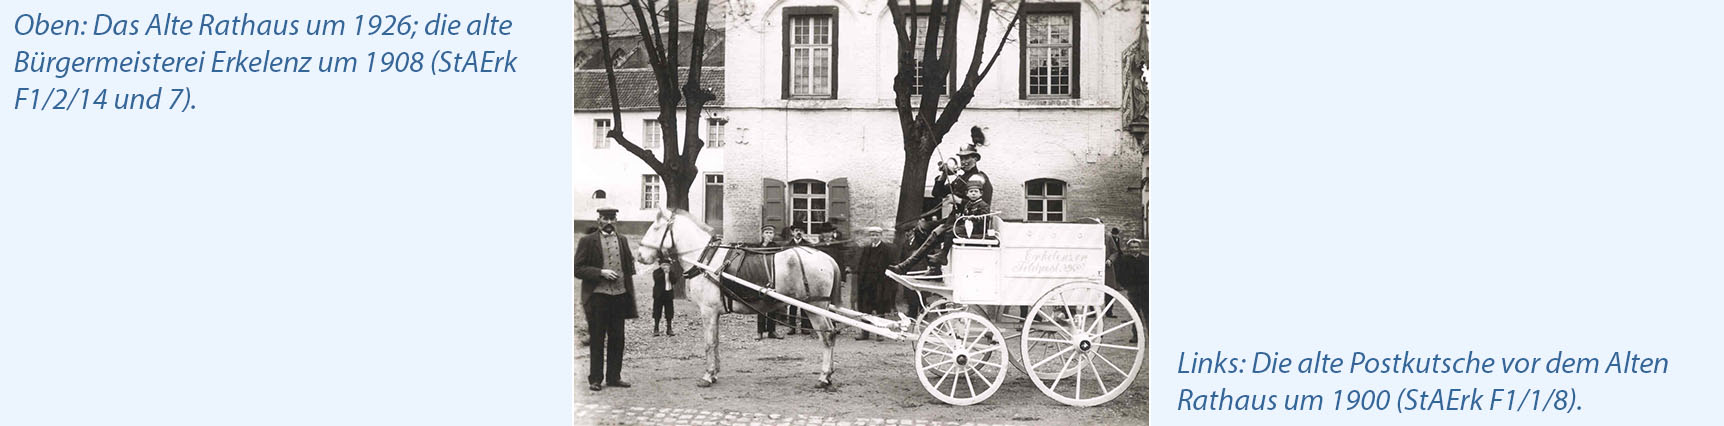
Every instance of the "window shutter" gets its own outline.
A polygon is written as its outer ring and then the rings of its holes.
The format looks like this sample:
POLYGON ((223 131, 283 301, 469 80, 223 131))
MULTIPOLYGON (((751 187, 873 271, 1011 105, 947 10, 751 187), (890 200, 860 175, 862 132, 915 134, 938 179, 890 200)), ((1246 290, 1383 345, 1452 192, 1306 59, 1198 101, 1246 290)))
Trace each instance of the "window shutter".
POLYGON ((780 22, 782 27, 781 44, 781 99, 790 99, 791 73, 791 43, 792 31, 791 27, 792 23, 790 8, 785 8, 782 13, 780 22))
POLYGON ((772 225, 782 232, 785 228, 785 217, 786 213, 785 198, 786 194, 784 182, 766 177, 763 181, 763 193, 762 216, 761 225, 772 225))
POLYGON ((852 225, 850 219, 850 204, 847 178, 836 178, 828 181, 828 222, 835 226, 839 227, 840 231, 847 237, 852 235, 852 225))

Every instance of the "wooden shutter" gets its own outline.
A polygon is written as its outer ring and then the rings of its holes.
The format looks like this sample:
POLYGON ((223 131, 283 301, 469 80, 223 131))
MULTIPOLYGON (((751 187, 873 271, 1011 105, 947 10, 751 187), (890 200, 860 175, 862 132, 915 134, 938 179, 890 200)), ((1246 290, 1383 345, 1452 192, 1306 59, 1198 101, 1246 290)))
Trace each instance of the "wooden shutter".
POLYGON ((761 225, 772 225, 778 229, 781 234, 785 232, 785 219, 787 212, 785 201, 786 194, 784 182, 769 178, 763 178, 763 201, 761 209, 762 218, 761 225))
POLYGON ((787 7, 783 9, 781 16, 782 37, 781 40, 781 99, 790 99, 791 81, 792 77, 791 68, 791 64, 792 56, 791 51, 792 33, 792 8, 787 7))
POLYGON ((852 224, 850 220, 850 197, 847 178, 834 178, 827 183, 828 191, 828 222, 839 229, 847 237, 852 237, 852 224))

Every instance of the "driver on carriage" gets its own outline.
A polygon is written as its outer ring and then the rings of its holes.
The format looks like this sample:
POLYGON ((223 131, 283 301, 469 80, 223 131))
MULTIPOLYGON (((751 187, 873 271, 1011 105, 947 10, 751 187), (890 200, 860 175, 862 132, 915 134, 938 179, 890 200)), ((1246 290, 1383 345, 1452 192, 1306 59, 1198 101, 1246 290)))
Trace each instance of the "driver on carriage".
POLYGON ((925 260, 928 264, 927 275, 937 275, 941 273, 940 266, 945 263, 945 254, 951 240, 952 230, 957 228, 958 212, 968 215, 980 215, 990 213, 989 207, 992 199, 992 186, 988 176, 976 166, 982 156, 975 148, 986 144, 986 139, 978 127, 971 128, 972 143, 961 148, 955 162, 945 161, 940 163, 941 174, 934 179, 933 196, 941 200, 941 206, 929 215, 939 213, 937 218, 923 221, 923 229, 933 224, 939 224, 928 232, 914 251, 903 261, 888 268, 900 274, 919 261, 925 260))

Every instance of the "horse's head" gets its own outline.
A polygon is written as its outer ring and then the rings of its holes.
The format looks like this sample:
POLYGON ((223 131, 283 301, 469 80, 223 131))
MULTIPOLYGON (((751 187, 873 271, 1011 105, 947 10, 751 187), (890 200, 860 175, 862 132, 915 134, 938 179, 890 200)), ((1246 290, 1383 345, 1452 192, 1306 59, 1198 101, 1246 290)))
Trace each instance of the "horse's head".
POLYGON ((642 236, 635 258, 639 262, 645 264, 654 264, 663 256, 673 256, 682 257, 698 253, 705 248, 712 235, 709 227, 694 218, 687 212, 681 209, 673 210, 660 209, 652 224, 642 236))

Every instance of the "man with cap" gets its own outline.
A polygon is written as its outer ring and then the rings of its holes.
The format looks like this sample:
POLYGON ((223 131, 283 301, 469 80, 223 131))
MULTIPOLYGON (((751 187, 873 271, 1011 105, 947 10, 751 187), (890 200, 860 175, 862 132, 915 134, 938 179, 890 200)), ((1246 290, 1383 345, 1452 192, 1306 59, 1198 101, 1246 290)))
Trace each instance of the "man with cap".
MULTIPOLYGON (((776 329, 775 315, 770 315, 765 313, 761 313, 757 315, 757 335, 756 340, 761 340, 769 338, 776 339, 783 338, 777 334, 776 329)), ((745 247, 753 247, 760 248, 777 247, 781 246, 780 242, 776 240, 776 227, 772 225, 768 224, 761 227, 761 237, 758 243, 744 244, 745 247)))
POLYGON ((615 225, 617 209, 609 207, 598 208, 600 232, 587 235, 581 238, 576 247, 574 275, 582 280, 581 291, 582 308, 587 320, 590 338, 589 351, 590 358, 588 379, 590 391, 600 391, 604 386, 626 388, 632 386, 620 378, 624 348, 624 320, 638 317, 631 275, 635 273, 634 261, 626 238, 616 233, 615 225))
MULTIPOLYGON (((809 233, 810 225, 804 222, 796 222, 787 230, 788 236, 784 243, 785 246, 812 246, 818 243, 816 234, 809 233)), ((799 321, 805 323, 809 322, 797 306, 786 305, 782 316, 790 330, 785 335, 795 335, 809 331, 800 326, 799 321)), ((807 328, 811 329, 811 323, 807 328)))
MULTIPOLYGON (((899 286, 889 280, 884 274, 887 268, 897 257, 897 251, 894 246, 883 242, 884 230, 879 227, 869 227, 864 230, 866 236, 856 249, 854 268, 857 274, 856 308, 859 312, 877 315, 883 315, 895 309, 895 297, 899 286)), ((856 340, 864 340, 869 338, 869 333, 863 331, 856 340)))
MULTIPOLYGON (((1147 319, 1148 280, 1149 266, 1147 257, 1143 255, 1143 241, 1135 238, 1128 241, 1120 256, 1114 262, 1114 269, 1119 285, 1125 289, 1129 302, 1139 315, 1139 322, 1147 319)), ((1136 343, 1138 338, 1134 327, 1132 343, 1136 343)))

